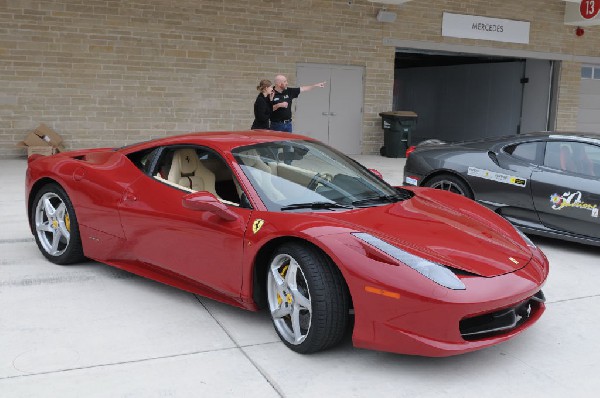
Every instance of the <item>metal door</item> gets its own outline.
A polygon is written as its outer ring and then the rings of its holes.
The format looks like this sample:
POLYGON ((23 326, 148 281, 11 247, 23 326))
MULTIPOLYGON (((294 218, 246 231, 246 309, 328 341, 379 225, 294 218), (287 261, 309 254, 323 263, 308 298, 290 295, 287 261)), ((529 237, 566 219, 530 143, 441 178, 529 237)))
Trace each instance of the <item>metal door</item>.
POLYGON ((562 141, 564 142, 548 142, 546 148, 545 165, 532 174, 532 190, 535 207, 543 224, 547 227, 580 235, 600 238, 600 219, 599 215, 600 203, 600 182, 596 176, 600 173, 600 147, 576 142, 562 141), (565 155, 568 150, 569 154, 565 155))
MULTIPOLYGON (((536 223, 540 223, 531 196, 531 183, 530 178, 533 170, 536 166, 529 162, 503 152, 500 148, 496 147, 493 155, 488 154, 494 165, 490 164, 483 168, 474 166, 470 167, 468 172, 473 178, 469 181, 476 194, 476 200, 493 208, 500 206, 496 211, 513 223, 517 223, 521 220, 536 223)), ((475 160, 472 164, 476 164, 475 160)))
POLYGON ((323 81, 327 82, 325 89, 314 89, 301 95, 295 102, 294 132, 307 135, 318 139, 347 154, 361 154, 363 96, 363 76, 364 68, 352 66, 302 64, 297 66, 297 80, 299 86, 312 84, 323 81))
POLYGON ((576 130, 579 131, 600 133, 600 65, 584 65, 582 68, 582 76, 580 86, 579 105, 576 130))
POLYGON ((548 122, 550 111, 552 76, 554 72, 554 61, 527 59, 525 65, 525 74, 523 82, 523 96, 521 112, 521 118, 520 133, 524 133, 548 130, 548 122))
MULTIPOLYGON (((207 288, 229 296, 234 300, 238 300, 242 277, 241 269, 243 260, 244 234, 253 210, 228 205, 229 209, 238 216, 236 220, 225 221, 217 215, 207 211, 190 210, 182 205, 182 198, 190 193, 170 184, 145 176, 138 179, 127 187, 127 192, 119 206, 119 212, 125 235, 130 243, 129 254, 133 260, 147 264, 152 272, 152 267, 159 268, 168 274, 173 273, 198 283, 207 288)), ((151 174, 155 176, 159 169, 161 159, 151 174)), ((196 151, 207 153, 211 151, 197 146, 196 151)), ((223 160, 222 170, 228 167, 223 160)))

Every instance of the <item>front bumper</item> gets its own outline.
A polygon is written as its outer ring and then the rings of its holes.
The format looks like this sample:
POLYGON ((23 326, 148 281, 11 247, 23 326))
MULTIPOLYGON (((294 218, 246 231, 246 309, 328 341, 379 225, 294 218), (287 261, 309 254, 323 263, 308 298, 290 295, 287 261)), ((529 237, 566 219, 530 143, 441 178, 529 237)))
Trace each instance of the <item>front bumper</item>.
MULTIPOLYGON (((427 356, 451 356, 481 349, 501 343, 512 338, 534 324, 541 316, 545 310, 545 304, 536 297, 542 294, 539 285, 533 283, 527 287, 521 286, 500 298, 494 293, 483 295, 469 302, 445 302, 423 297, 404 297, 401 306, 388 302, 383 302, 386 297, 363 297, 364 300, 355 301, 355 327, 353 337, 354 344, 358 347, 405 354, 427 356), (367 310, 373 306, 386 309, 382 311, 367 310)), ((520 277, 514 273, 486 280, 488 284, 499 283, 506 288, 505 282, 514 281, 520 277), (504 281, 491 281, 500 278, 504 281)), ((484 289, 467 284, 466 293, 475 289, 484 289)))
POLYGON ((439 357, 461 354, 501 343, 514 337, 534 324, 541 316, 545 310, 542 288, 548 273, 548 262, 541 252, 536 251, 530 262, 519 270, 495 277, 461 276, 466 290, 451 290, 438 285, 404 266, 381 262, 380 259, 358 256, 354 250, 347 250, 337 264, 345 264, 341 267, 351 292, 355 316, 353 343, 357 347, 404 354, 439 357))

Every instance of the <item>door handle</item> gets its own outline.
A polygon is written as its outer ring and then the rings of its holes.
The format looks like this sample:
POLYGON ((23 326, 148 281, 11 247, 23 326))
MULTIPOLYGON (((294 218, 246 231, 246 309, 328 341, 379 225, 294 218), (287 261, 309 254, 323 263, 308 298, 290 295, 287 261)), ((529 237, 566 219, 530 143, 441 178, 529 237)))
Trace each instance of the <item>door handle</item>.
POLYGON ((322 115, 327 116, 331 114, 327 112, 322 112, 322 115))
POLYGON ((330 112, 331 117, 332 116, 336 116, 336 113, 334 112, 330 112))

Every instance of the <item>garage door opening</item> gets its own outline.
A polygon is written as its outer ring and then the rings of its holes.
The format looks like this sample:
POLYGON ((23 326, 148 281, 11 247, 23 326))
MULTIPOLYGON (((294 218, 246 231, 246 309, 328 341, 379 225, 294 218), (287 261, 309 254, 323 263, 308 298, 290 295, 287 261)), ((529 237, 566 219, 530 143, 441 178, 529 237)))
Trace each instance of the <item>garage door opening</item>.
POLYGON ((413 144, 426 139, 435 138, 453 142, 479 138, 511 135, 535 131, 553 130, 556 117, 556 91, 560 61, 439 52, 416 51, 412 49, 397 49, 395 63, 394 110, 410 110, 418 113, 418 126, 412 140, 413 144))

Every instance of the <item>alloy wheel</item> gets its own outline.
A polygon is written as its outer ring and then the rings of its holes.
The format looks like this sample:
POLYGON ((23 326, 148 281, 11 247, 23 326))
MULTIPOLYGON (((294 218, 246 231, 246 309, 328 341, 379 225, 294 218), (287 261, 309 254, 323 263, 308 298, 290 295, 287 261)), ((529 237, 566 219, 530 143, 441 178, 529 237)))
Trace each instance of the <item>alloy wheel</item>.
POLYGON ((268 275, 268 303, 275 327, 279 333, 289 344, 298 345, 305 340, 310 330, 312 315, 312 308, 310 295, 307 282, 301 267, 295 259, 287 254, 278 254, 271 262, 268 275))
POLYGON ((71 234, 71 223, 69 214, 65 203, 58 195, 52 192, 47 192, 38 200, 35 212, 35 227, 38 238, 44 250, 51 256, 60 256, 66 251, 69 245, 71 234))

